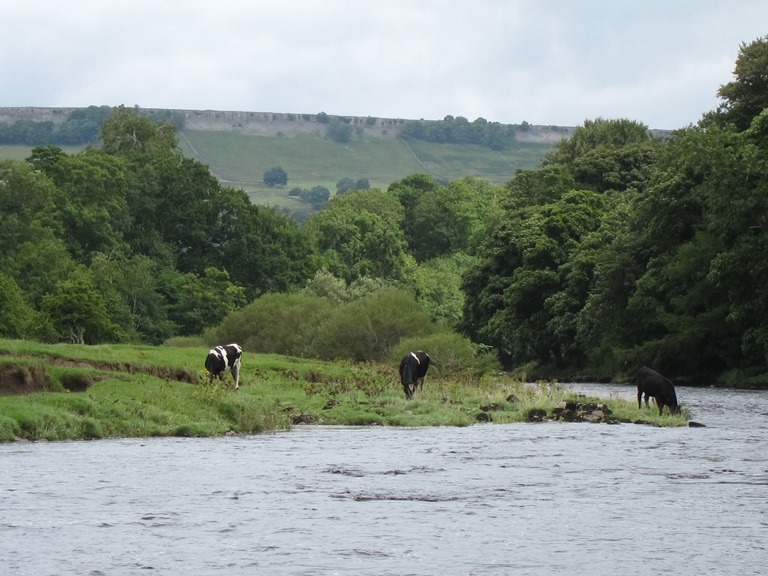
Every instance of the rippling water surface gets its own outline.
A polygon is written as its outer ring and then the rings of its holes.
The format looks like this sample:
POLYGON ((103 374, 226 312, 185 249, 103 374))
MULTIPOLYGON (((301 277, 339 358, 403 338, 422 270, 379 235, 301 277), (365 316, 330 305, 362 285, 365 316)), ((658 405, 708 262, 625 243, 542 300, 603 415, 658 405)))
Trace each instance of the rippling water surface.
MULTIPOLYGON (((246 437, 0 444, 0 571, 4 575, 128 575, 347 574, 351 575, 536 574, 642 575, 765 574, 768 557, 768 393, 678 388, 678 396, 704 428, 662 429, 637 425, 563 424, 479 425, 467 428, 348 428, 300 427, 288 433, 246 437)), ((578 386, 589 394, 633 396, 631 387, 578 386)))

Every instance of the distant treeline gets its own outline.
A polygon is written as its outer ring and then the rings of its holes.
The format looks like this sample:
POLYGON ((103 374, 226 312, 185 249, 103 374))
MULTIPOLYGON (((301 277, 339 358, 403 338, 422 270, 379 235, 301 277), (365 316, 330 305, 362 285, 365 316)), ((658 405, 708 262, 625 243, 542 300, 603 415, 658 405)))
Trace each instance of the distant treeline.
MULTIPOLYGON (((97 144, 102 126, 113 110, 110 106, 93 106, 71 110, 63 123, 20 119, 12 123, 0 122, 0 145, 24 145, 29 146, 52 145, 84 145, 97 144)), ((483 146, 497 151, 515 147, 517 132, 531 129, 527 121, 519 125, 502 124, 479 118, 471 122, 461 116, 455 117, 448 115, 442 120, 399 120, 401 137, 431 142, 483 146)), ((349 142, 354 132, 351 119, 346 117, 332 118, 322 112, 313 117, 317 122, 328 125, 327 136, 336 142, 349 142)), ((156 122, 165 122, 174 126, 178 132, 186 126, 183 111, 133 108, 135 112, 156 122)), ((368 118, 365 123, 373 123, 376 119, 368 118)), ((303 115, 304 119, 309 120, 313 116, 303 115)))
MULTIPOLYGON (((96 144, 99 140, 102 127, 106 119, 112 114, 112 106, 92 106, 85 108, 72 110, 63 123, 58 124, 52 121, 37 121, 26 119, 19 119, 12 123, 0 122, 0 144, 33 146, 48 145, 79 145, 96 144)), ((184 115, 180 112, 169 110, 140 110, 136 107, 135 111, 156 121, 172 123, 178 131, 184 127, 184 115)))
POLYGON ((516 142, 517 129, 526 130, 530 127, 525 121, 521 126, 490 122, 482 118, 478 118, 471 122, 462 116, 455 117, 448 115, 441 121, 406 121, 401 131, 401 136, 407 139, 409 138, 439 143, 464 144, 472 144, 488 147, 494 150, 503 150, 514 146, 516 142))

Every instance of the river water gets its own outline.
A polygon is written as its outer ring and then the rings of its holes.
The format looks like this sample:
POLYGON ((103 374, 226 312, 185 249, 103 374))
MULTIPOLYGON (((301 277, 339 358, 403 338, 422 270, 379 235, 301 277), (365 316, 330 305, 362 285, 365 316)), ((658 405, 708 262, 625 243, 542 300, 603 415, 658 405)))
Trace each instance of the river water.
MULTIPOLYGON (((504 425, 482 424, 466 428, 298 427, 288 433, 208 439, 136 439, 51 443, 0 444, 0 575, 56 576, 289 574, 294 575, 534 575, 767 574, 768 568, 768 392, 678 388, 678 398, 704 428, 665 429, 636 425, 551 423, 504 425)), ((573 385, 584 392, 633 398, 631 387, 573 385)))

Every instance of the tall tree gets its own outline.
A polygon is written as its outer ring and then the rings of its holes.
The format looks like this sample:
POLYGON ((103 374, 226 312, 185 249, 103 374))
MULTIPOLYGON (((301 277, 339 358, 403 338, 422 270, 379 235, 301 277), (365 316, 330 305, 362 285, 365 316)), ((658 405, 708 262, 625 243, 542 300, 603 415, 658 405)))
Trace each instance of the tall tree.
POLYGON ((395 197, 375 189, 354 192, 338 197, 334 197, 323 211, 310 217, 306 227, 322 257, 324 266, 332 273, 348 282, 364 276, 397 280, 403 279, 406 266, 406 244, 401 227, 404 210, 395 197))
POLYGON ((124 236, 131 224, 127 198, 128 183, 126 166, 121 158, 90 149, 74 155, 59 153, 50 148, 34 149, 28 162, 47 174, 56 186, 55 199, 58 217, 63 229, 61 237, 74 258, 82 262, 87 262, 95 252, 107 253, 124 250, 124 236))
POLYGON ((53 325, 62 337, 67 338, 73 343, 77 344, 94 343, 112 340, 115 335, 115 327, 108 315, 106 305, 101 295, 95 288, 89 274, 85 269, 80 269, 73 277, 58 284, 54 292, 43 297, 41 309, 43 313, 49 317, 53 325))
POLYGON ((734 80, 721 86, 718 91, 721 102, 718 112, 721 120, 733 123, 739 131, 747 130, 754 119, 768 106, 768 34, 748 44, 741 44, 734 71, 734 80))

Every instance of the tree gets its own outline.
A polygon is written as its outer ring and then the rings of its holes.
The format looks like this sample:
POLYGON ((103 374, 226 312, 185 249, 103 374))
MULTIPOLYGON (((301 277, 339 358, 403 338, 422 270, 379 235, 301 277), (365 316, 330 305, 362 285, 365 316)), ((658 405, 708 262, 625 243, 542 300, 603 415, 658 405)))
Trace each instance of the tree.
MULTIPOLYGON (((725 293, 727 304, 727 320, 739 339, 741 351, 745 356, 743 364, 748 366, 759 363, 764 367, 768 366, 768 238, 768 110, 764 110, 752 120, 750 128, 736 135, 724 134, 722 152, 710 159, 714 164, 713 175, 702 187, 705 204, 708 209, 706 213, 707 230, 718 242, 718 252, 708 269, 708 278, 725 293)), ((715 295, 722 299, 722 292, 715 295)))
POLYGON ((722 99, 717 113, 723 121, 733 123, 739 131, 747 130, 753 119, 761 113, 768 105, 768 35, 747 44, 741 44, 734 71, 735 80, 719 87, 718 96, 722 99))
POLYGON ((582 127, 578 127, 569 139, 562 140, 555 145, 555 150, 545 157, 544 165, 562 166, 572 174, 580 188, 603 192, 611 190, 623 191, 641 186, 648 180, 655 153, 661 143, 654 139, 647 127, 640 123, 624 119, 616 120, 597 119, 593 121, 586 121, 582 127))
POLYGON ((123 158, 93 149, 89 149, 74 155, 68 155, 49 147, 35 149, 29 161, 32 165, 45 172, 56 186, 55 199, 58 219, 63 228, 62 239, 75 259, 86 263, 95 252, 109 253, 123 248, 125 234, 132 224, 128 204, 128 170, 123 158))
POLYGON ((108 315, 105 303, 100 293, 96 290, 90 277, 85 269, 81 269, 70 278, 58 284, 54 292, 45 296, 42 302, 41 311, 50 318, 52 325, 57 329, 60 336, 75 344, 94 343, 109 341, 114 338, 115 328, 108 315))
POLYGON ((576 282, 569 264, 581 241, 598 228, 601 220, 604 202, 600 195, 589 191, 575 190, 565 194, 555 202, 541 206, 517 207, 514 203, 507 206, 508 213, 481 248, 478 263, 465 274, 462 287, 466 296, 462 329, 477 341, 494 346, 499 351, 502 361, 517 364, 531 361, 560 364, 571 361, 575 352, 572 342, 576 327, 576 316, 588 294, 588 285, 576 282))
POLYGON ((23 293, 14 279, 0 271, 0 337, 17 339, 31 336, 30 329, 35 312, 26 301, 23 293))
POLYGON ((348 282, 364 276, 399 280, 403 278, 406 267, 406 245, 401 226, 403 211, 396 198, 373 189, 334 197, 323 211, 311 216, 307 222, 306 227, 323 259, 324 266, 332 273, 348 282))
POLYGON ((36 170, 27 163, 12 161, 1 161, 0 166, 0 257, 11 256, 14 250, 22 243, 56 235, 60 231, 55 202, 56 189, 50 178, 36 170))
POLYGON ((327 138, 338 143, 347 143, 351 140, 353 132, 353 128, 350 124, 338 119, 333 119, 328 125, 326 135, 327 138))
POLYGON ((274 166, 263 173, 263 180, 264 184, 271 187, 278 185, 286 185, 288 181, 288 176, 286 171, 280 166, 274 166))
POLYGON ((316 210, 321 210, 327 203, 330 197, 330 191, 326 188, 322 186, 315 186, 308 190, 302 190, 299 196, 303 201, 308 203, 316 210))
POLYGON ((252 204, 243 190, 224 188, 212 201, 216 220, 209 240, 216 250, 216 260, 207 265, 226 269, 232 282, 244 288, 249 301, 266 292, 289 290, 302 285, 320 266, 307 230, 299 227, 293 219, 270 208, 252 204))
POLYGON ((416 266, 408 278, 413 284, 417 300, 434 322, 443 324, 452 328, 458 326, 461 318, 464 301, 464 294, 461 289, 461 283, 462 275, 476 262, 475 258, 464 253, 458 252, 453 254, 429 260, 416 266))
POLYGON ((351 178, 345 177, 337 181, 336 188, 336 195, 342 195, 346 193, 355 189, 355 181, 351 178))
POLYGON ((121 106, 113 109, 112 114, 104 123, 101 131, 102 149, 105 153, 129 156, 138 156, 149 154, 175 152, 180 154, 176 137, 176 129, 174 125, 169 123, 158 123, 147 117, 138 115, 135 111, 121 106))
POLYGON ((170 318, 178 327, 178 333, 182 335, 200 335, 206 329, 219 324, 226 315, 243 307, 246 303, 245 289, 230 282, 228 271, 210 267, 205 270, 202 277, 190 273, 182 275, 174 285, 172 290, 177 300, 171 305, 170 318))

